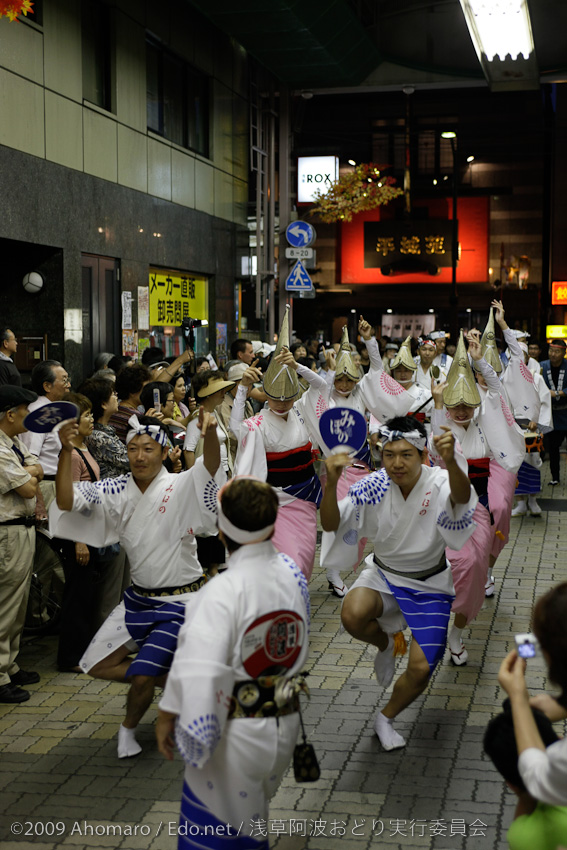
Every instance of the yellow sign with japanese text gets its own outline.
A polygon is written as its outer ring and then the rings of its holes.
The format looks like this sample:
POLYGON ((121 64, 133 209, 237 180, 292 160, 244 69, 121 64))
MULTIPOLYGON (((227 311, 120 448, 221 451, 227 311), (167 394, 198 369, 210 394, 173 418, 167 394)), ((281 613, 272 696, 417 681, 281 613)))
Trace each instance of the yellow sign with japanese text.
POLYGON ((150 326, 165 326, 180 327, 184 318, 208 319, 208 280, 203 277, 160 269, 150 269, 149 278, 149 310, 150 326))

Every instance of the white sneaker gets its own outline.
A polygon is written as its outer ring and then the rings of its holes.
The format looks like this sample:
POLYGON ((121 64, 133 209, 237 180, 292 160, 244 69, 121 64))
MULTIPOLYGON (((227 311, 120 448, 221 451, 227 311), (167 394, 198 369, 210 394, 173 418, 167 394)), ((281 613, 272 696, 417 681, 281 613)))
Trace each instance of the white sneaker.
POLYGON ((530 512, 532 516, 541 516, 542 510, 537 501, 536 496, 531 496, 528 500, 528 507, 530 512))
POLYGON ((388 647, 383 651, 378 651, 374 661, 374 667, 378 682, 381 687, 386 688, 390 685, 393 679, 395 670, 395 658, 393 654, 394 642, 393 636, 389 634, 388 647))
POLYGON ((495 592, 495 581, 493 576, 490 576, 485 585, 485 597, 492 597, 495 592))
POLYGON ((523 501, 518 501, 518 503, 511 513, 511 516, 514 517, 522 516, 527 514, 527 509, 526 500, 521 500, 523 501))

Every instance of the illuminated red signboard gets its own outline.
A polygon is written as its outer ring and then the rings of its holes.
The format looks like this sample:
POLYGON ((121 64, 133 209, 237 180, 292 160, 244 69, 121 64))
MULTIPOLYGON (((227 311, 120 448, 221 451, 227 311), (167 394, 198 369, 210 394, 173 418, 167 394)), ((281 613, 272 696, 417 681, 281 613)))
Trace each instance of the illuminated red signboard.
MULTIPOLYGON (((452 274, 451 257, 452 202, 450 198, 443 198, 414 203, 415 233, 407 231, 407 223, 394 219, 394 207, 390 205, 368 213, 356 215, 352 221, 341 225, 341 284, 431 283, 450 283, 452 274), (423 271, 417 273, 403 272, 386 276, 380 268, 393 259, 409 254, 433 262, 439 267, 439 273, 435 276, 423 271), (379 222, 385 229, 384 234, 372 230, 371 222, 379 222), (383 253, 391 248, 390 254, 383 253)), ((488 281, 489 218, 488 198, 458 198, 460 259, 457 265, 457 282, 462 283, 477 283, 488 281)))
POLYGON ((552 305, 567 305, 567 281, 553 281, 552 284, 552 305))

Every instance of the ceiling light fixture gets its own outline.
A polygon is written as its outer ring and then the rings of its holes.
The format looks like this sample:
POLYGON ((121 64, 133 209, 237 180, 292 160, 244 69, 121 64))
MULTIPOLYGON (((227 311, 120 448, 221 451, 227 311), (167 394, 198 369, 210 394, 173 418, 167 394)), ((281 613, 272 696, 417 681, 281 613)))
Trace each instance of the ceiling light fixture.
POLYGON ((484 73, 493 90, 525 89, 539 86, 539 73, 535 57, 535 50, 527 0, 460 0, 461 5, 473 44, 484 73))

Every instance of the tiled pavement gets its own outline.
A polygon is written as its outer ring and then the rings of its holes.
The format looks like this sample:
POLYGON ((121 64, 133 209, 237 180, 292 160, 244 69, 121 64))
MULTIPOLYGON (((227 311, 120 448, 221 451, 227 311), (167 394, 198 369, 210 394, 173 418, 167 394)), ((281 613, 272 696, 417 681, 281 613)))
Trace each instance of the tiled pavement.
MULTIPOLYGON (((513 519, 511 537, 496 566, 496 595, 488 600, 466 639, 470 659, 466 667, 454 668, 445 658, 424 695, 402 715, 399 727, 408 740, 406 749, 384 753, 372 731, 373 717, 384 699, 373 677, 373 653, 339 630, 339 602, 328 594, 323 573, 317 567, 311 584, 312 616, 310 667, 311 700, 304 713, 310 741, 315 745, 323 772, 317 783, 298 785, 289 771, 272 802, 268 830, 271 846, 280 850, 364 850, 369 847, 393 850, 506 850, 505 833, 513 815, 514 798, 482 754, 482 736, 486 723, 499 709, 502 697, 495 678, 501 659, 511 647, 515 632, 528 631, 533 600, 567 575, 565 514, 551 508, 565 508, 566 486, 549 488, 548 464, 544 464, 544 492, 549 510, 540 518, 513 519)), ((121 848, 167 850, 176 846, 175 832, 183 766, 178 756, 172 764, 163 760, 154 745, 152 724, 156 711, 149 712, 139 735, 145 750, 137 759, 117 760, 115 735, 123 712, 125 687, 55 670, 55 637, 27 642, 22 654, 22 666, 42 672, 41 683, 31 687, 32 699, 18 707, 0 706, 0 846, 5 850, 50 850, 55 847, 121 848)), ((529 685, 534 690, 545 688, 544 668, 540 658, 530 662, 529 685)))

